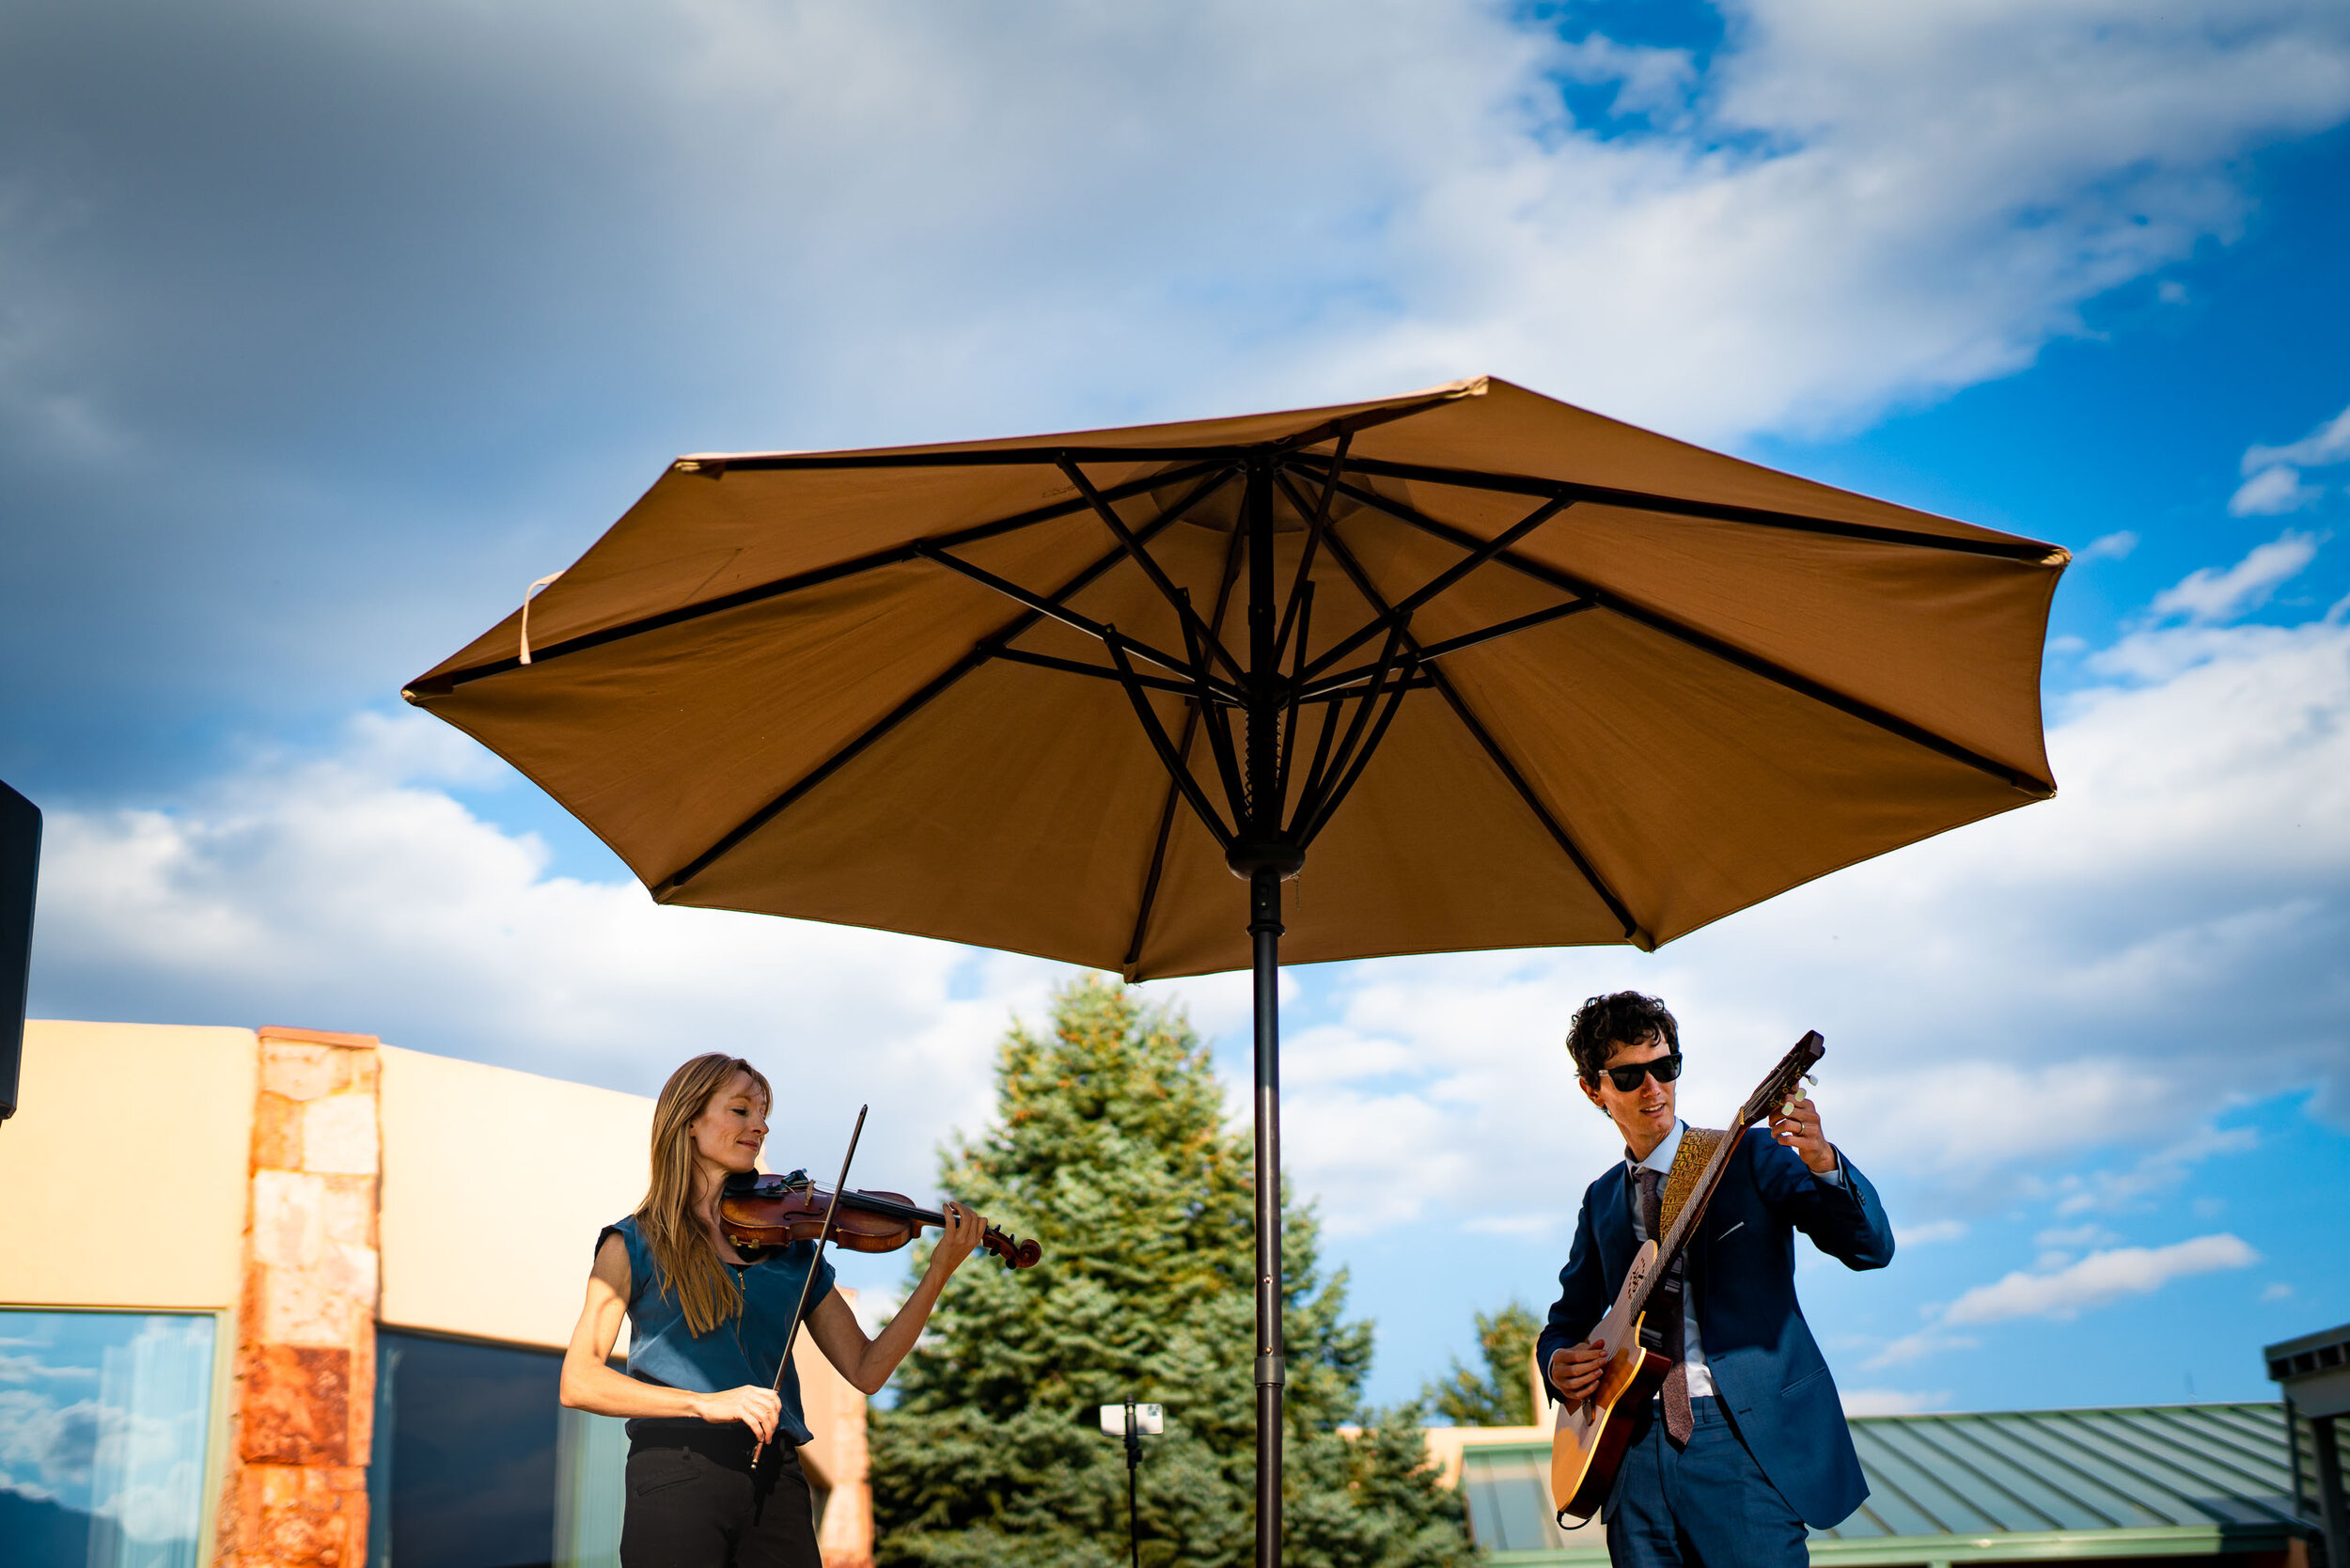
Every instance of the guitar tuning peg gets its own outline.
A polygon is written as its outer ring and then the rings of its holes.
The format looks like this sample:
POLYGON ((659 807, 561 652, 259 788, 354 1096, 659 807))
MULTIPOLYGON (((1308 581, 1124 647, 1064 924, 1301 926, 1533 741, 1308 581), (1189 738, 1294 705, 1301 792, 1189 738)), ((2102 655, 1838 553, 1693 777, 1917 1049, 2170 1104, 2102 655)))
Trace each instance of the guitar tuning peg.
POLYGON ((1803 1080, 1806 1084, 1816 1085, 1819 1081, 1816 1075, 1808 1073, 1803 1075, 1803 1080))

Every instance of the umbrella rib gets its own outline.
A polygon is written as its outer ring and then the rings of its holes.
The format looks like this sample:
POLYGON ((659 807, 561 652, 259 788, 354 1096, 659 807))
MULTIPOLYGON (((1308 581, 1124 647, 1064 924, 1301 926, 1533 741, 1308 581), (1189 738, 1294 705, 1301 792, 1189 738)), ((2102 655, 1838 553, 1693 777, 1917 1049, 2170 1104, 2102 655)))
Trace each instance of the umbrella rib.
MULTIPOLYGON (((1423 664, 1512 634, 1600 607, 1590 599, 1575 599, 1448 639, 1421 646, 1418 656, 1423 664)), ((1367 679, 1373 666, 1365 665, 1324 678, 1303 690, 1300 700, 1313 700, 1338 687, 1367 679)))
POLYGON ((1329 648, 1307 665, 1303 672, 1308 678, 1320 674, 1345 654, 1386 627, 1399 623, 1574 503, 1570 499, 1553 498, 1513 525, 1474 550, 1391 608, 1329 648))
MULTIPOLYGON (((1241 700, 1238 694, 1216 681, 1211 672, 1067 608, 1055 599, 1042 596, 947 552, 925 544, 917 548, 921 557, 946 568, 1025 605, 1042 617, 1052 619, 1106 644, 1119 641, 1153 663, 1209 686, 1230 701, 1241 700)), ((1128 554, 1121 546, 1120 556, 1128 554)))
MULTIPOLYGON (((1004 662, 1020 664, 1122 683, 1125 679, 1115 667, 1018 649, 999 649, 995 656, 1004 662)), ((1300 704, 1350 700, 1363 694, 1376 666, 1367 666, 1339 677, 1333 677, 1304 690, 1297 698, 1300 704)), ((1197 682, 1138 673, 1133 678, 1146 688, 1193 699, 1199 694, 1197 682)), ((1411 679, 1416 690, 1430 683, 1417 675, 1411 679)), ((1434 656, 1430 650, 1422 650, 1420 660, 1434 656)), ((1549 612, 1538 619, 1555 619, 1559 612, 1549 612)), ((1217 695, 1218 707, 1231 706, 1217 695)))
MULTIPOLYGON (((1647 951, 1653 948, 1622 899, 1602 877, 1570 834, 1535 792, 1524 775, 1479 718, 1439 666, 1424 662, 1425 673, 1458 718, 1516 793, 1619 922, 1627 938, 1647 951)), ((1333 538, 1330 549, 1368 601, 1376 606, 1385 602, 1374 582, 1340 541, 1333 538)))
MULTIPOLYGON (((1123 686, 1149 739, 1172 779, 1222 848, 1229 850, 1233 840, 1233 831, 1225 824, 1177 754, 1140 685, 1127 682, 1123 686)), ((1106 647, 1123 674, 1133 672, 1125 650, 1125 639, 1114 633, 1106 647)))
POLYGON ((1409 651, 1409 633, 1400 626, 1391 635, 1392 644, 1402 651, 1401 668, 1392 689, 1383 693, 1382 686, 1388 666, 1383 664, 1381 674, 1373 679, 1357 710, 1357 718, 1378 706, 1378 718, 1335 785, 1311 805, 1311 814, 1301 823, 1292 823, 1292 834, 1300 842, 1310 843, 1352 791, 1380 745, 1404 697, 1414 688, 1417 659, 1409 651), (1386 700, 1380 706, 1383 694, 1386 700))
MULTIPOLYGON (((1233 808, 1235 822, 1241 821, 1248 806, 1248 792, 1232 737, 1229 705, 1221 704, 1213 709, 1200 708, 1201 722, 1206 729, 1228 803, 1233 808)), ((1198 638, 1187 621, 1184 627, 1186 647, 1195 660, 1199 660, 1198 638)), ((1203 682, 1199 688, 1202 696, 1210 690, 1203 682)))
MULTIPOLYGON (((1288 800, 1300 704, 1300 674, 1310 632, 1313 585, 1307 573, 1317 541, 1309 536, 1291 598, 1298 615, 1295 622, 1296 639, 1287 699, 1283 706, 1274 797, 1279 808, 1284 808, 1288 800)), ((1277 666, 1290 629, 1285 625, 1275 639, 1274 651, 1277 666)))
POLYGON ((1009 466, 1052 466, 1064 453, 1088 462, 1186 461, 1218 464, 1242 461, 1261 449, 1246 444, 1159 447, 1074 446, 1057 444, 1048 446, 925 452, 853 452, 745 455, 680 460, 696 465, 686 472, 717 476, 731 472, 823 471, 1009 466))
POLYGON ((1336 417, 1305 431, 1269 442, 1196 446, 1072 446, 1064 442, 1048 445, 909 452, 892 451, 748 454, 680 459, 676 465, 684 472, 717 478, 733 471, 754 472, 993 466, 1054 465, 1064 454, 1080 462, 1148 462, 1194 461, 1205 463, 1235 463, 1250 457, 1279 456, 1438 408, 1456 400, 1463 393, 1449 392, 1407 403, 1379 407, 1336 417))
MULTIPOLYGON (((1308 517, 1307 538, 1275 641, 1276 663, 1288 649, 1291 634, 1310 594, 1311 570, 1322 534, 1327 525, 1329 507, 1336 494, 1336 480, 1344 466, 1353 437, 1352 431, 1340 438, 1329 459, 1319 501, 1308 517)), ((1304 511, 1301 500, 1284 476, 1283 489, 1294 509, 1304 511)), ((1300 630, 1300 654, 1302 660, 1304 634, 1300 630)))
MULTIPOLYGON (((891 730, 981 665, 1001 652, 1008 644, 1045 617, 1042 604, 1016 617, 973 646, 969 652, 838 749, 690 862, 650 889, 656 902, 666 902, 689 882, 791 807, 891 730)), ((1127 553, 1122 545, 1100 557, 1070 579, 1042 604, 1048 605, 1082 590, 1117 564, 1127 553)), ((1182 505, 1153 521, 1137 536, 1147 540, 1173 523, 1186 508, 1223 480, 1214 477, 1182 505)))
MULTIPOLYGON (((1390 624, 1379 661, 1335 754, 1331 754, 1326 773, 1319 767, 1309 775, 1301 792, 1298 811, 1290 831, 1300 844, 1310 843, 1314 830, 1328 814, 1324 809, 1334 782, 1342 778, 1350 784, 1359 766, 1350 773, 1350 764, 1359 757, 1367 760, 1369 749, 1357 750, 1398 658, 1409 647, 1408 624, 1390 624)), ((1386 729, 1384 717, 1371 736, 1372 746, 1386 729)))
MULTIPOLYGON (((1556 497, 1678 516, 1818 534, 2040 564, 2048 562, 2055 549, 2042 542, 2007 539, 1978 539, 1841 521, 1774 510, 1699 501, 1612 487, 1357 457, 1349 464, 1359 473, 1496 493, 1556 497)), ((1299 452, 1298 462, 1326 463, 1318 453, 1299 452)))
MULTIPOLYGON (((1633 603, 1565 571, 1506 550, 1495 557, 1496 562, 1559 589, 1589 599, 1601 607, 1769 682, 1992 776, 2037 799, 2055 795, 2054 785, 1884 710, 1725 641, 1663 613, 1633 603)), ((1460 546, 1480 542, 1474 535, 1429 517, 1405 505, 1341 481, 1340 488, 1355 498, 1411 525, 1460 546)))
MULTIPOLYGON (((1121 967, 1122 977, 1131 982, 1136 977, 1140 952, 1164 871, 1166 858, 1181 789, 1170 776, 1162 803, 1153 850, 1121 967)), ((1199 706, 1195 702, 1187 708, 1183 733, 1176 751, 1177 761, 1186 763, 1199 723, 1199 706)))
MULTIPOLYGON (((1417 657, 1423 663, 1574 614, 1599 607, 1589 598, 1574 598, 1566 603, 1417 649, 1417 657)), ((1361 665, 1334 676, 1326 676, 1306 687, 1299 700, 1312 700, 1368 678, 1376 666, 1361 665)), ((1453 582, 1507 546, 1511 538, 1506 534, 1495 549, 1458 564, 1449 574, 1453 582)), ((1441 578, 1414 595, 1398 612, 1431 600, 1451 583, 1441 578)), ((1303 510, 1303 501, 1286 473, 1277 479, 1293 506, 1303 510)), ((1351 642, 1318 660, 1292 682, 1325 666, 1351 642)), ((1554 510, 1547 508, 1512 533, 1523 533, 1554 510)), ((1375 617, 1356 638, 1380 625, 1385 618, 1375 617)), ((1331 487, 1325 483, 1325 502, 1331 487)))
MULTIPOLYGON (((1130 980, 1134 978, 1164 871, 1180 790, 1174 779, 1170 776, 1163 802, 1152 857, 1120 972, 1130 980)), ((1235 527, 1230 536, 1211 625, 1220 634, 1237 575, 1243 533, 1235 527)), ((1201 719, 1202 705, 1196 701, 1187 708, 1183 735, 1175 755, 1185 766, 1201 719)))
MULTIPOLYGON (((1003 661, 1092 677, 1122 684, 1125 679, 1114 667, 1024 650, 1006 648, 997 651, 995 657, 1003 661)), ((1197 695, 1198 683, 1165 677, 1137 673, 1133 680, 1147 688, 1189 698, 1197 695)))
MULTIPOLYGON (((1198 617, 1187 597, 1179 591, 1162 568, 1135 539, 1131 531, 1073 460, 1064 456, 1057 464, 1119 541, 1125 545, 1149 579, 1174 610, 1185 632, 1186 644, 1203 643, 1210 653, 1226 667, 1235 681, 1246 681, 1246 673, 1215 636, 1198 617)), ((1192 656, 1205 667, 1205 661, 1198 661, 1198 647, 1191 647, 1192 656)))
MULTIPOLYGON (((919 558, 923 544, 948 548, 977 542, 1086 510, 1089 503, 1080 497, 862 556, 531 650, 534 665, 846 578, 919 558)), ((1126 482, 1103 493, 1107 499, 1122 499, 1206 473, 1207 484, 1173 509, 1178 516, 1222 483, 1233 470, 1228 465, 1201 463, 1126 482)), ((423 696, 440 696, 475 680, 524 667, 517 657, 503 659, 417 682, 409 690, 423 696)))
MULTIPOLYGON (((1342 684, 1335 681, 1320 683, 1301 695, 1297 700, 1301 707, 1311 704, 1345 703, 1374 689, 1371 678, 1376 671, 1377 666, 1364 667, 1342 684)), ((1424 672, 1416 672, 1402 682, 1414 690, 1432 685, 1424 672)), ((1417 654, 1412 657, 1415 665, 1425 663, 1424 656, 1417 654)))

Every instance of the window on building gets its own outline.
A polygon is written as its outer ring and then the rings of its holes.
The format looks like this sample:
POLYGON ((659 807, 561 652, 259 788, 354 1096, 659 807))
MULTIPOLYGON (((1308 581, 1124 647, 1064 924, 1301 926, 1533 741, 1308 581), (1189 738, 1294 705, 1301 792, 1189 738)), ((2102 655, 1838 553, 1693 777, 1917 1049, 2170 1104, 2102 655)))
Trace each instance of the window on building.
POLYGON ((214 1377, 216 1322, 212 1315, 0 1309, 0 1561, 11 1568, 193 1568, 211 1555, 200 1550, 214 1377))
POLYGON ((617 1568, 626 1445, 622 1421, 560 1409, 557 1399, 561 1356, 555 1353, 384 1330, 378 1334, 376 1423, 370 1477, 369 1568, 617 1568))
MULTIPOLYGON (((1488 1551, 1512 1551, 1558 1548, 1575 1540, 1559 1529, 1549 1503, 1547 1482, 1548 1449, 1514 1448, 1481 1450, 1471 1448, 1465 1454, 1461 1484, 1473 1541, 1488 1551)), ((1596 1521, 1586 1527, 1595 1538, 1602 1529, 1596 1521)))

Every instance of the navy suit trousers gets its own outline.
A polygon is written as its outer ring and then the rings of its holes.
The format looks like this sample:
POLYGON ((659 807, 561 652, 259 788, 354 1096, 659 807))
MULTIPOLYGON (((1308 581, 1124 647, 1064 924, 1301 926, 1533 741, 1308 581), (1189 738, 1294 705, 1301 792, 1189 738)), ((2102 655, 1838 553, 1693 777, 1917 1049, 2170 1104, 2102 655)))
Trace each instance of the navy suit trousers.
POLYGON ((1762 1472, 1714 1397, 1692 1401, 1694 1428, 1685 1448, 1673 1445, 1653 1405, 1641 1417, 1603 1513, 1612 1568, 1801 1568, 1808 1562, 1807 1526, 1762 1472))

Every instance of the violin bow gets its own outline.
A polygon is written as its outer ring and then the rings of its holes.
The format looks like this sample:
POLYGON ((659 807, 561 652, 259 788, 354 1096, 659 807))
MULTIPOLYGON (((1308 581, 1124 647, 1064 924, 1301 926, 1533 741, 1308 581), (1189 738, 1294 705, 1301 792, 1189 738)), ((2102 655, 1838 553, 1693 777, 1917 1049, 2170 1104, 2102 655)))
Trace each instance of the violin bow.
MULTIPOLYGON (((851 1165, 870 1104, 860 1106, 816 1244, 816 1249, 804 1278, 802 1290, 788 1328, 786 1341, 771 1388, 779 1395, 814 1280, 821 1265, 823 1249, 842 1195, 851 1165)), ((751 1463, 755 1470, 767 1445, 763 1438, 755 1445, 751 1463)))

